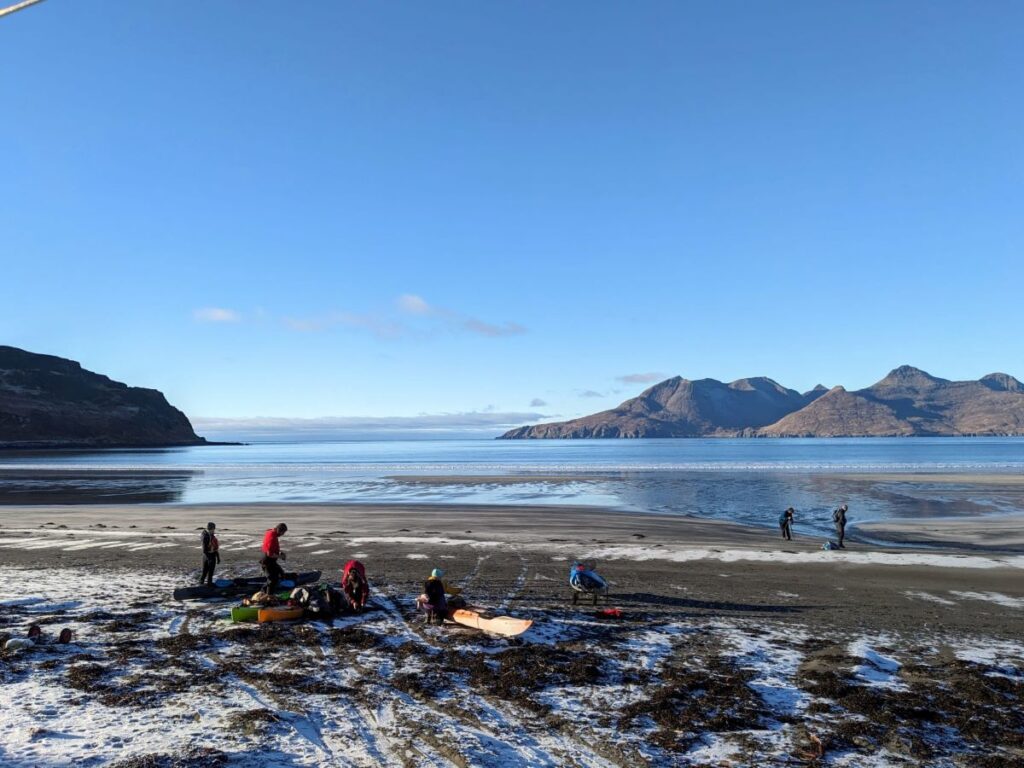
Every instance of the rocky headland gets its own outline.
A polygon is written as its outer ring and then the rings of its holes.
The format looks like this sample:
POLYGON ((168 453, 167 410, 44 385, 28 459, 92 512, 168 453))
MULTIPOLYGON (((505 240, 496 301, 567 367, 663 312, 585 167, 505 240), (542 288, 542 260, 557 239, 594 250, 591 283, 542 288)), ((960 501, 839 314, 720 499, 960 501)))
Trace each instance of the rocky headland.
POLYGON ((196 435, 187 416, 169 404, 163 394, 157 390, 130 386, 85 369, 77 362, 59 357, 34 353, 9 346, 0 346, 0 448, 155 447, 205 444, 206 440, 196 435))

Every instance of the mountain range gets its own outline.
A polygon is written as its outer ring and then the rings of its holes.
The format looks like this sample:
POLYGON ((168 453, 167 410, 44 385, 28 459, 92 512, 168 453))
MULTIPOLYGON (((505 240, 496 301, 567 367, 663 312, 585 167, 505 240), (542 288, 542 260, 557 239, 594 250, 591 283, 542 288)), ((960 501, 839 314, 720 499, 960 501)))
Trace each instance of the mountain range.
POLYGON ((569 421, 519 427, 504 434, 502 439, 574 438, 765 437, 875 437, 914 436, 1024 435, 1024 385, 1008 374, 992 373, 976 381, 952 381, 939 378, 911 366, 900 366, 872 386, 851 392, 840 386, 828 389, 820 385, 805 393, 786 388, 767 377, 745 378, 727 384, 713 379, 688 380, 677 376, 659 383, 612 409, 569 421))
POLYGON ((9 346, 0 346, 0 448, 103 447, 148 447, 204 444, 206 440, 196 435, 186 415, 169 404, 163 394, 156 390, 128 386, 102 375, 83 369, 79 363, 59 357, 34 353, 9 346))

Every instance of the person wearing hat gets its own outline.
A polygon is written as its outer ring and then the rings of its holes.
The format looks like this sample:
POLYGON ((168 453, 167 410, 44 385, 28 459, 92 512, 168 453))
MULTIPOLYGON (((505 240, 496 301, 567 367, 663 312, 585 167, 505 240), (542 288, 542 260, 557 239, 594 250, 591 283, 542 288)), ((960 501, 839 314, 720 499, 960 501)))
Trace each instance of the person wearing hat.
POLYGON ((846 515, 849 507, 844 503, 833 512, 833 520, 835 527, 838 540, 838 544, 839 548, 845 548, 844 542, 845 534, 845 527, 847 522, 846 515))
POLYGON ((286 523, 280 523, 273 528, 269 529, 265 533, 262 546, 262 555, 260 563, 267 576, 267 592, 274 592, 286 574, 278 561, 286 559, 286 555, 281 551, 279 542, 280 536, 284 535, 288 529, 286 523))
POLYGON ((202 573, 200 579, 200 584, 213 585, 213 577, 216 566, 220 563, 219 547, 219 543, 215 533, 216 526, 214 522, 209 522, 203 531, 201 537, 201 541, 203 557, 202 573))
MULTIPOLYGON (((417 608, 426 613, 426 618, 429 623, 443 624, 444 620, 448 616, 449 606, 448 595, 455 596, 462 592, 461 588, 448 585, 442 578, 445 572, 438 568, 434 568, 424 585, 424 592, 417 599, 417 608)), ((460 599, 459 604, 463 604, 460 599)))

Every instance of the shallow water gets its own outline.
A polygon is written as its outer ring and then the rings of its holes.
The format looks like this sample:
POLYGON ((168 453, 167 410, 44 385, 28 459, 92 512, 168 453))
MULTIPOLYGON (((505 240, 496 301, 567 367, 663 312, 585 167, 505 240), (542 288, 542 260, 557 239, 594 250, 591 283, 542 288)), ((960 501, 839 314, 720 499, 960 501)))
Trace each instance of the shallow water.
POLYGON ((977 475, 1010 477, 1024 475, 1024 439, 998 438, 935 439, 518 441, 464 440, 263 444, 124 451, 11 452, 0 455, 0 503, 143 503, 292 502, 578 504, 607 506, 667 514, 684 514, 774 526, 780 510, 791 505, 797 509, 796 528, 827 531, 832 507, 848 502, 851 522, 895 517, 973 515, 1024 511, 1024 486, 971 479, 977 475))

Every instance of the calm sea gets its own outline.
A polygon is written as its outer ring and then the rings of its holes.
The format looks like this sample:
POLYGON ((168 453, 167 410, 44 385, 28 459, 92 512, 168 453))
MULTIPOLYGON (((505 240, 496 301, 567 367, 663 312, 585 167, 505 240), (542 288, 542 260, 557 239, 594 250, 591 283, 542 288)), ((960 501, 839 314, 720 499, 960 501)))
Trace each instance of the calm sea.
POLYGON ((573 504, 609 506, 640 511, 713 517, 774 526, 779 510, 794 505, 800 524, 824 531, 831 508, 846 501, 854 520, 915 516, 974 515, 1024 511, 1024 488, 1013 484, 969 482, 970 475, 1024 475, 1024 439, 1000 438, 935 439, 639 440, 534 441, 469 440, 282 443, 123 451, 16 452, 0 454, 0 504, 86 503, 343 502, 573 504), (925 477, 921 474, 956 475, 953 482, 925 477))

